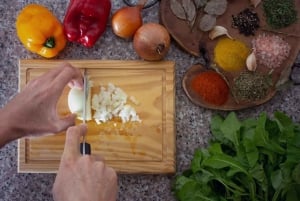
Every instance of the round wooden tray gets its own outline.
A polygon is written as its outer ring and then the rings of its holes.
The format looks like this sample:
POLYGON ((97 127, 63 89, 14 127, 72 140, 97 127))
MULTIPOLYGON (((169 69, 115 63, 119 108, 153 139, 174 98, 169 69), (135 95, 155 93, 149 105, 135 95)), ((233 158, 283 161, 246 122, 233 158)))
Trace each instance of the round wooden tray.
MULTIPOLYGON (((273 81, 275 86, 279 85, 287 81, 291 72, 291 68, 300 50, 300 1, 295 1, 296 8, 298 12, 298 21, 295 23, 283 29, 273 30, 267 26, 262 7, 262 3, 256 8, 253 9, 258 14, 260 21, 260 28, 255 32, 255 36, 249 36, 247 37, 239 33, 238 29, 232 28, 232 15, 236 15, 245 9, 251 7, 250 0, 228 0, 228 6, 226 12, 222 15, 218 17, 216 25, 219 25, 225 27, 233 38, 240 40, 247 44, 248 48, 252 48, 251 43, 254 37, 262 33, 279 35, 281 37, 291 45, 291 50, 288 58, 283 62, 281 66, 272 73, 273 77, 273 81)), ((195 25, 193 29, 191 29, 187 22, 176 17, 170 9, 170 0, 165 0, 160 2, 160 14, 161 22, 167 29, 175 41, 187 52, 195 56, 201 56, 199 50, 201 46, 205 46, 209 57, 212 63, 214 58, 213 51, 218 39, 218 38, 212 40, 208 38, 208 32, 200 31, 195 25)), ((233 101, 232 95, 224 105, 216 107, 203 102, 199 97, 195 97, 191 91, 188 83, 193 75, 203 70, 200 65, 200 71, 198 65, 191 67, 186 73, 182 83, 186 93, 192 102, 203 107, 222 110, 237 110, 261 104, 271 99, 276 92, 276 88, 273 89, 267 97, 263 100, 258 101, 254 103, 250 102, 239 102, 233 101)), ((221 71, 222 73, 227 79, 230 84, 235 77, 240 73, 236 72, 233 73, 221 71)), ((257 71, 262 72, 267 72, 271 70, 263 66, 258 66, 257 71)))

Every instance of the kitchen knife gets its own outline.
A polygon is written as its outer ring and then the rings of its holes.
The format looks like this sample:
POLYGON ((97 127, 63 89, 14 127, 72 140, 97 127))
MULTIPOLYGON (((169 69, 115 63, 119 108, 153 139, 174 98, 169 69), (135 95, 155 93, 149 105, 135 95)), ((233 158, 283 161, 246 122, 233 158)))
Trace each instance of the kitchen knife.
MULTIPOLYGON (((89 86, 87 73, 85 68, 84 70, 84 86, 83 91, 84 89, 84 94, 83 99, 84 97, 83 104, 83 111, 82 116, 83 122, 84 124, 86 123, 86 119, 87 101, 89 93, 89 86)), ((91 153, 91 148, 90 144, 86 142, 85 137, 86 137, 84 133, 82 140, 82 142, 80 144, 80 151, 82 155, 90 155, 91 153)))

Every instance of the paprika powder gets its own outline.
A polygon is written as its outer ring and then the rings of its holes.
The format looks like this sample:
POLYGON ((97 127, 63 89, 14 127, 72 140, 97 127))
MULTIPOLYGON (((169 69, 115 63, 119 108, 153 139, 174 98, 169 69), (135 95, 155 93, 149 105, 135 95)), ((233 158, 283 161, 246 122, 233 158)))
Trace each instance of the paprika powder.
POLYGON ((191 84, 191 88, 205 101, 210 104, 217 105, 222 105, 228 100, 229 92, 229 88, 226 82, 221 75, 214 71, 210 70, 201 73, 197 75, 192 79, 191 84))
POLYGON ((71 0, 69 5, 63 22, 64 30, 68 40, 72 42, 78 42, 87 47, 92 47, 103 33, 106 29, 106 25, 108 20, 111 8, 111 4, 110 0, 71 0))
POLYGON ((51 58, 57 55, 60 51, 64 49, 67 41, 63 31, 63 27, 59 20, 45 7, 41 5, 37 4, 30 4, 23 8, 23 9, 19 14, 16 21, 16 28, 18 37, 24 46, 30 51, 38 54, 42 56, 47 58, 51 58))

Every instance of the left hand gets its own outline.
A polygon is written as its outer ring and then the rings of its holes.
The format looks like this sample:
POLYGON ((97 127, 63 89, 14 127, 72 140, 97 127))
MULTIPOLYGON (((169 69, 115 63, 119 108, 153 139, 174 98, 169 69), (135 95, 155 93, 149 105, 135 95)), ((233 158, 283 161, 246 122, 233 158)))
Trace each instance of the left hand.
POLYGON ((48 133, 56 133, 65 130, 70 126, 75 124, 76 115, 72 114, 65 117, 60 117, 57 112, 56 108, 58 100, 62 93, 65 86, 68 84, 72 87, 82 88, 83 84, 83 79, 80 70, 67 63, 64 63, 58 67, 33 80, 30 81, 21 92, 12 99, 2 110, 0 116, 0 120, 5 119, 8 130, 11 133, 6 133, 11 137, 10 141, 22 137, 31 135, 35 136, 48 133))

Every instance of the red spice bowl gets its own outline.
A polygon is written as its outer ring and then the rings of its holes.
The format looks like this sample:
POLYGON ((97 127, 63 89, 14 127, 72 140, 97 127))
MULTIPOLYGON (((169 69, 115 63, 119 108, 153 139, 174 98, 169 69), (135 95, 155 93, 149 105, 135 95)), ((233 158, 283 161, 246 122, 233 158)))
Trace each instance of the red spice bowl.
MULTIPOLYGON (((218 81, 215 80, 210 82, 205 81, 205 85, 199 86, 200 82, 199 81, 199 75, 205 72, 214 71, 211 69, 207 69, 203 66, 201 64, 197 64, 190 67, 185 74, 182 81, 182 85, 185 92, 188 98, 195 104, 202 107, 210 109, 219 110, 238 110, 242 109, 256 106, 264 103, 271 99, 275 94, 277 90, 271 90, 265 98, 257 101, 237 101, 233 96, 230 90, 230 84, 233 81, 229 78, 226 78, 227 88, 222 84, 217 84, 221 80, 214 76, 209 76, 206 78, 212 77, 212 79, 217 79, 218 81), (203 86, 213 82, 213 87, 212 85, 208 90, 208 86, 203 86), (210 94, 207 94, 210 92, 208 91, 212 89, 216 89, 210 94), (210 96, 217 96, 215 98, 210 96), (223 100, 217 100, 221 98, 223 100)), ((223 77, 222 75, 219 76, 223 77)))

